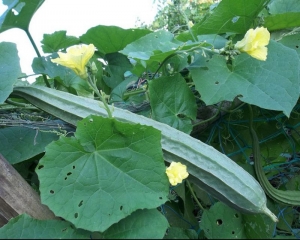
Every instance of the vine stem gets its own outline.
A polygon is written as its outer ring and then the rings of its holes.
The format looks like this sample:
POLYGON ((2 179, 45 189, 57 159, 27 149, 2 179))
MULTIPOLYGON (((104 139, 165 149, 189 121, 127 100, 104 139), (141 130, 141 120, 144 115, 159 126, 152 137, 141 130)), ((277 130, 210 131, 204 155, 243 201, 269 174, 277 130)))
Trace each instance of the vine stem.
MULTIPOLYGON (((29 31, 28 30, 24 30, 30 41, 38 57, 41 57, 41 55, 31 35, 29 31)), ((42 74, 44 81, 47 87, 51 88, 51 86, 45 74, 42 74)))
POLYGON ((186 181, 187 185, 189 189, 190 190, 193 197, 199 207, 204 211, 205 211, 205 210, 199 201, 196 195, 195 196, 195 192, 194 192, 190 183, 187 179, 186 181))
POLYGON ((188 28, 188 30, 192 37, 194 42, 197 42, 197 40, 194 35, 189 25, 189 20, 186 15, 182 9, 179 9, 180 12, 184 18, 186 22, 186 24, 188 28))
POLYGON ((108 114, 108 117, 112 119, 113 117, 112 118, 112 113, 103 95, 103 94, 100 93, 95 83, 95 77, 93 77, 93 80, 89 74, 88 75, 88 82, 97 95, 101 100, 104 105, 104 107, 108 114))

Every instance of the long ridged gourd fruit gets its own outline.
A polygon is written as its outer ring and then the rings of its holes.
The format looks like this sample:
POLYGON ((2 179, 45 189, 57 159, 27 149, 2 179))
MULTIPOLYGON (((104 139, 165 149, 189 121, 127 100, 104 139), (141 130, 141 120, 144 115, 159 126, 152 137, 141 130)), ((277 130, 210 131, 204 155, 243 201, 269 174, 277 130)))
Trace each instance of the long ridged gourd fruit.
MULTIPOLYGON (((186 165, 190 174, 190 180, 216 198, 228 205, 240 211, 251 213, 264 213, 271 217, 273 221, 278 221, 277 217, 266 207, 266 196, 263 190, 257 181, 251 175, 225 155, 208 145, 186 134, 167 125, 145 117, 114 107, 110 107, 113 112, 113 117, 120 121, 151 126, 161 131, 162 136, 161 143, 165 160, 169 162, 178 161, 186 165)), ((77 121, 92 114, 107 117, 107 113, 101 102, 52 89, 44 87, 32 86, 27 87, 15 87, 13 93, 24 98, 37 107, 63 120, 76 126, 77 121)))
POLYGON ((273 187, 267 178, 263 170, 263 167, 261 162, 259 142, 257 135, 253 127, 253 111, 251 106, 249 104, 249 109, 250 117, 249 126, 250 134, 252 138, 252 145, 255 165, 255 171, 257 178, 261 184, 262 187, 267 195, 275 201, 282 204, 294 206, 300 206, 300 191, 284 190, 280 190, 273 187))

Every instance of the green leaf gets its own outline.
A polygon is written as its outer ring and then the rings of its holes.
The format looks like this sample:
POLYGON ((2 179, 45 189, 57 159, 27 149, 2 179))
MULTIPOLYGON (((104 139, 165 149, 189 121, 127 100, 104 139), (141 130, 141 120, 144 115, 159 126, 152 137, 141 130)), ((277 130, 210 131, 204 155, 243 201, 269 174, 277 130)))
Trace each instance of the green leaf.
POLYGON ((3 4, 8 6, 8 9, 1 15, 0 20, 0 33, 13 28, 19 28, 25 31, 28 31, 29 25, 30 22, 32 17, 37 10, 43 3, 46 0, 32 0, 28 1, 14 0, 3 0, 3 4))
POLYGON ((174 227, 170 227, 172 228, 169 228, 167 233, 164 239, 198 239, 198 236, 196 231, 192 229, 185 229, 174 227))
POLYGON ((276 14, 274 15, 264 17, 264 27, 268 28, 269 31, 273 31, 277 30, 290 28, 297 27, 300 25, 300 12, 291 12, 289 13, 276 14))
POLYGON ((190 133, 192 129, 192 124, 191 120, 195 120, 196 116, 196 112, 197 108, 194 95, 193 94, 180 74, 176 74, 176 75, 168 77, 162 77, 149 81, 149 90, 150 102, 152 109, 152 117, 156 120, 167 124, 173 127, 186 133, 190 133))
POLYGON ((182 43, 174 39, 174 35, 168 31, 160 30, 161 31, 154 32, 147 35, 127 45, 124 49, 120 51, 122 54, 126 55, 131 58, 135 58, 143 60, 148 60, 152 56, 155 54, 160 53, 164 53, 175 49, 179 47, 182 43))
POLYGON ((294 215, 297 215, 296 211, 292 208, 294 207, 281 206, 280 214, 279 217, 279 221, 276 226, 277 229, 280 229, 285 231, 290 232, 292 231, 291 226, 293 226, 293 222, 295 218, 298 218, 294 215))
POLYGON ((167 229, 169 225, 166 219, 158 210, 154 209, 145 209, 143 210, 138 210, 134 212, 129 216, 117 223, 113 225, 107 230, 103 234, 103 238, 108 239, 162 239, 164 236, 167 229))
POLYGON ((238 212, 220 202, 215 203, 209 210, 204 212, 202 216, 202 219, 200 224, 200 228, 204 230, 205 236, 209 239, 231 239, 235 238, 242 239, 246 239, 246 236, 244 230, 242 215, 238 212))
POLYGON ((130 86, 135 83, 138 79, 138 77, 134 75, 132 75, 117 85, 112 91, 110 95, 110 103, 117 102, 123 102, 124 100, 124 94, 129 86, 130 86))
MULTIPOLYGON (((198 35, 197 38, 197 42, 202 43, 200 42, 204 43, 204 42, 208 45, 212 46, 217 49, 223 48, 228 41, 225 37, 215 34, 204 34, 202 35, 198 35)), ((183 42, 187 42, 190 40, 191 40, 190 34, 186 32, 184 32, 174 37, 178 40, 183 42)))
POLYGON ((167 200, 169 183, 166 175, 160 142, 161 136, 160 132, 151 127, 119 122, 117 120, 94 116, 90 116, 78 122, 75 137, 69 138, 62 137, 57 141, 52 143, 47 146, 45 155, 41 160, 36 170, 39 177, 42 202, 47 205, 57 215, 73 223, 76 227, 94 231, 105 231, 113 224, 128 216, 138 209, 149 209, 157 207, 167 200))
POLYGON ((266 61, 260 61, 253 58, 244 53, 236 57, 230 70, 227 65, 225 59, 221 56, 214 55, 211 59, 205 59, 205 67, 198 68, 194 67, 189 68, 196 86, 196 90, 200 92, 202 100, 208 105, 214 104, 226 100, 231 101, 237 96, 241 101, 256 105, 262 108, 281 111, 288 116, 297 102, 299 95, 299 74, 300 64, 298 55, 295 51, 282 45, 282 44, 271 41, 268 47, 268 56, 266 61))
POLYGON ((0 45, 0 67, 1 65, 0 72, 0 104, 4 102, 12 91, 13 89, 13 85, 17 82, 17 78, 21 75, 20 60, 18 54, 17 47, 16 49, 16 44, 8 42, 1 42, 0 45))
POLYGON ((253 20, 257 17, 258 13, 262 10, 268 0, 250 0, 252 1, 244 0, 238 0, 240 1, 232 0, 222 0, 214 10, 212 14, 207 17, 203 22, 196 24, 191 28, 195 36, 203 34, 217 34, 229 32, 238 33, 244 33, 253 25, 253 20))
POLYGON ((293 34, 295 35, 290 35, 282 38, 279 42, 284 45, 295 50, 298 54, 298 55, 300 59, 300 34, 293 34))
POLYGON ((243 214, 244 225, 245 229, 245 233, 248 239, 271 239, 273 236, 273 232, 276 227, 276 223, 275 223, 268 217, 262 214, 243 214))
POLYGON ((109 63, 108 64, 105 68, 105 70, 109 73, 109 77, 104 75, 103 77, 104 81, 107 85, 108 86, 113 89, 121 83, 124 79, 124 73, 131 70, 132 66, 127 58, 127 57, 122 54, 118 53, 110 53, 112 54, 108 54, 105 56, 105 60, 109 63))
POLYGON ((52 34, 44 34, 43 36, 43 40, 40 42, 43 44, 42 47, 44 53, 52 53, 60 51, 58 50, 66 49, 67 47, 75 45, 80 43, 80 40, 76 37, 72 36, 68 36, 66 35, 66 31, 57 31, 52 34))
POLYGON ((106 26, 101 25, 91 28, 84 34, 80 38, 81 41, 88 44, 93 43, 100 53, 104 55, 110 53, 114 53, 120 51, 130 43, 146 35, 152 31, 145 29, 123 29, 119 27, 113 26, 106 26))
POLYGON ((51 59, 54 58, 58 57, 57 53, 55 53, 51 55, 46 57, 42 57, 34 58, 32 65, 32 68, 35 73, 46 74, 51 78, 56 78, 57 81, 63 86, 68 89, 68 91, 76 95, 87 97, 93 97, 91 88, 90 87, 87 82, 81 78, 77 75, 76 75, 74 71, 68 68, 51 62, 51 59))
POLYGON ((198 235, 196 231, 192 229, 185 229, 173 227, 169 228, 167 233, 164 239, 198 239, 198 235))
POLYGON ((268 6, 269 13, 273 15, 273 14, 277 14, 291 12, 300 12, 300 8, 299 1, 297 0, 291 0, 287 1, 283 0, 273 0, 268 6))
POLYGON ((0 128, 0 140, 1 138, 0 150, 1 154, 12 164, 18 163, 28 159, 40 153, 45 151, 45 147, 51 142, 58 139, 57 134, 53 133, 46 132, 40 131, 36 129, 21 127, 11 127, 7 128, 0 128))
POLYGON ((64 221, 52 220, 38 220, 32 218, 26 214, 22 214, 12 219, 4 226, 0 230, 0 238, 3 239, 89 239, 90 233, 86 231, 82 230, 77 230, 69 223, 64 221))

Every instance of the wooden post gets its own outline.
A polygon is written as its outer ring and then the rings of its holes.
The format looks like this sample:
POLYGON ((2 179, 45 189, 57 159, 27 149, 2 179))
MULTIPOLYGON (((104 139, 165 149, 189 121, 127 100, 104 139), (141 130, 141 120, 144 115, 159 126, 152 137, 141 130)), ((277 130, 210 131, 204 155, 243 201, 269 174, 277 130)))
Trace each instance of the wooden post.
POLYGON ((42 220, 49 219, 54 219, 56 218, 52 211, 45 205, 41 203, 39 195, 37 193, 23 178, 12 166, 0 153, 0 227, 6 224, 10 219, 19 215, 23 213, 26 213, 32 217, 38 219, 42 220))

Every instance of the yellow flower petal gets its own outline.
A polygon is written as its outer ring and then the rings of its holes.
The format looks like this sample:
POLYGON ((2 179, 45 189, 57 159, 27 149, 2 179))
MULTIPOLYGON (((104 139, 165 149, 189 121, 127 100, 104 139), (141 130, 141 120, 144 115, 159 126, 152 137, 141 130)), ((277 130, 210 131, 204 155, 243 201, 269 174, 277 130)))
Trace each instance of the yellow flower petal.
POLYGON ((235 48, 242 52, 246 52, 247 53, 254 58, 265 61, 267 58, 267 47, 266 47, 269 43, 270 39, 270 35, 269 31, 265 28, 261 27, 254 29, 249 29, 242 40, 237 42, 235 45, 235 48))
POLYGON ((73 70, 76 74, 83 78, 87 77, 86 67, 85 67, 88 62, 94 54, 95 48, 93 44, 89 44, 88 46, 86 45, 76 45, 68 48, 66 53, 60 53, 62 52, 58 52, 59 58, 54 59, 50 60, 54 63, 56 63, 69 68, 73 70))
POLYGON ((168 168, 166 169, 166 173, 169 179, 170 184, 173 186, 177 185, 178 183, 182 183, 182 180, 188 177, 187 167, 179 162, 172 162, 168 168))

